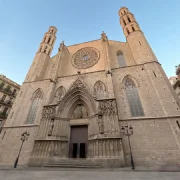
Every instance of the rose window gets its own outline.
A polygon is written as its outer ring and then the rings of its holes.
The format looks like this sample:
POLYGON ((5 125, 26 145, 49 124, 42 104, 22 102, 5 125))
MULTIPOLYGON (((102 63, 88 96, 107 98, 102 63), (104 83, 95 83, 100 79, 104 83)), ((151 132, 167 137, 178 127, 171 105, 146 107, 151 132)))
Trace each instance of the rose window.
POLYGON ((90 67, 96 64, 99 59, 99 53, 95 48, 87 47, 88 48, 84 48, 77 51, 74 55, 72 61, 72 63, 76 68, 80 68, 81 69, 90 67))

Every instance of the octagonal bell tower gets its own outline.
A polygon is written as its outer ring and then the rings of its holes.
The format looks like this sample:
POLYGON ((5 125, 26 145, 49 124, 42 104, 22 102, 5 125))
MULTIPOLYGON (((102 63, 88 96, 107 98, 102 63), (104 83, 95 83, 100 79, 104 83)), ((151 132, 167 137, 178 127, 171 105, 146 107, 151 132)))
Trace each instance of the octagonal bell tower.
POLYGON ((46 32, 40 45, 34 59, 32 64, 27 75, 25 80, 26 82, 29 81, 29 82, 38 80, 42 80, 44 76, 47 66, 51 54, 55 43, 56 37, 57 28, 53 26, 50 26, 48 32, 46 32))
POLYGON ((123 29, 123 31, 132 53, 135 61, 137 64, 141 64, 149 62, 158 61, 150 46, 145 37, 141 29, 134 16, 126 7, 121 7, 118 13, 120 17, 120 23, 123 29))
POLYGON ((54 44, 56 39, 56 34, 57 30, 56 27, 52 26, 50 26, 48 32, 46 32, 42 41, 39 48, 38 52, 48 54, 46 55, 50 56, 53 49, 54 44))

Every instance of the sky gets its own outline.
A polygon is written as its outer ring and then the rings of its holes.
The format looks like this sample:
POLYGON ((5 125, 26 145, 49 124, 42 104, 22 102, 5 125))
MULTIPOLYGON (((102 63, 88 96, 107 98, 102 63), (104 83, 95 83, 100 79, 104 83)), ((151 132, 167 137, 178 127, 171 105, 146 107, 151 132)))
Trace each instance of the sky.
POLYGON ((122 41, 122 42, 126 41, 119 22, 118 11, 120 7, 125 6, 134 14, 151 47, 162 65, 168 77, 175 75, 175 66, 180 64, 180 1, 178 0, 0 0, 0 74, 3 74, 17 83, 22 84, 29 69, 41 42, 45 32, 47 32, 49 26, 55 26, 58 30, 56 43, 52 55, 56 55, 60 43, 64 40, 66 46, 99 39, 102 31, 104 31, 110 40, 122 41))

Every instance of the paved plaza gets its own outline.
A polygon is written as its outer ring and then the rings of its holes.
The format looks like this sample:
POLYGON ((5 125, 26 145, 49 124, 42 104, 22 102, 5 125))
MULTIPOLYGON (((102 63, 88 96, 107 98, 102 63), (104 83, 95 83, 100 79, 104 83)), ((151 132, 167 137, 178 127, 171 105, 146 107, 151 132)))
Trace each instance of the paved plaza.
POLYGON ((41 169, 26 169, 28 170, 22 169, 16 169, 18 170, 10 169, 6 169, 4 170, 0 170, 0 180, 180 180, 180 172, 163 172, 133 171, 128 170, 124 171, 116 169, 117 170, 101 170, 95 169, 97 170, 74 169, 70 169, 66 170, 60 169, 47 169, 49 170, 41 169))

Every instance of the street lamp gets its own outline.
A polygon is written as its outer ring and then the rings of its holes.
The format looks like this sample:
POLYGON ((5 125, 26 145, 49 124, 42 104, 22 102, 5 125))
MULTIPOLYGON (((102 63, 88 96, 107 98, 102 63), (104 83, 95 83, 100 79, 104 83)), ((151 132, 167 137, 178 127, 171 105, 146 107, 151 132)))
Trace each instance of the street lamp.
POLYGON ((131 158, 131 163, 132 169, 135 169, 133 158, 132 153, 130 140, 130 136, 133 135, 133 127, 131 125, 125 124, 125 126, 122 126, 121 130, 123 135, 127 136, 128 138, 129 145, 131 158))
POLYGON ((22 133, 21 136, 21 140, 22 142, 18 155, 14 164, 14 168, 16 168, 18 163, 19 158, 23 145, 24 142, 28 139, 29 135, 30 135, 28 131, 26 131, 22 133))

